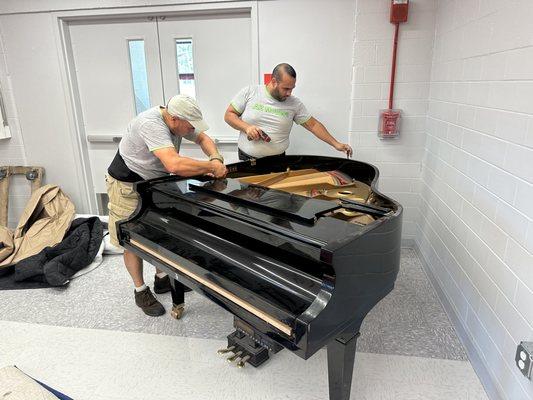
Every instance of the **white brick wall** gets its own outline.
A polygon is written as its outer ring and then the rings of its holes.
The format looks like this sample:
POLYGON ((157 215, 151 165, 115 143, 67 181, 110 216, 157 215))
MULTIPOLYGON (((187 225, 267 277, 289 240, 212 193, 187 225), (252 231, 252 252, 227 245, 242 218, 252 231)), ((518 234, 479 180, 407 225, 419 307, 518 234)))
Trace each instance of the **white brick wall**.
MULTIPOLYGON (((0 140, 0 166, 11 165, 25 165, 26 161, 24 146, 16 111, 11 84, 10 75, 7 66, 2 34, 0 29, 0 88, 4 100, 7 116, 8 123, 10 128, 11 138, 0 140)), ((31 192, 29 183, 21 176, 11 177, 8 216, 8 226, 12 228, 16 225, 31 192)))
POLYGON ((440 0, 437 7, 436 27, 426 132, 427 136, 422 177, 418 245, 483 360, 502 397, 510 400, 533 399, 533 383, 522 376, 514 364, 516 345, 522 340, 533 340, 533 43, 533 2, 524 0, 503 1, 489 0, 440 0))
POLYGON ((376 134, 378 110, 387 107, 393 28, 388 21, 389 0, 358 0, 354 44, 352 112, 352 141, 356 148, 356 158, 375 164, 381 171, 380 188, 406 206, 404 239, 414 238, 486 365, 504 399, 533 399, 533 385, 520 374, 514 364, 515 345, 522 340, 533 340, 533 116, 533 8, 531 1, 461 0, 411 1, 409 23, 401 25, 395 105, 405 111, 401 137, 398 141, 380 141, 376 134))
POLYGON ((394 27, 389 21, 390 0, 358 0, 356 8, 355 36, 353 62, 352 119, 351 137, 355 150, 355 158, 376 165, 380 171, 379 190, 401 202, 405 209, 403 233, 403 239, 415 239, 419 216, 419 188, 421 164, 426 139, 425 126, 428 99, 435 20, 435 2, 431 0, 414 0, 410 2, 409 21, 400 27, 394 107, 403 109, 403 117, 400 139, 396 140, 380 140, 377 135, 378 118, 379 110, 388 107, 388 101, 394 27))

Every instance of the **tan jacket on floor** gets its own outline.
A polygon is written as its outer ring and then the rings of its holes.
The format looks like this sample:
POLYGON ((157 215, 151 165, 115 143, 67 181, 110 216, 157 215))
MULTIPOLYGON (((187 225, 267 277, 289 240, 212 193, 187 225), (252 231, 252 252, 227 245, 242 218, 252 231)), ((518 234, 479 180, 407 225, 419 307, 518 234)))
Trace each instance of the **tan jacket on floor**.
POLYGON ((12 254, 14 249, 13 234, 8 228, 4 226, 0 226, 0 263, 12 254))
POLYGON ((34 192, 24 210, 17 227, 12 234, 6 227, 0 227, 0 242, 4 243, 4 247, 0 249, 0 268, 15 264, 21 260, 38 253, 46 247, 56 245, 62 241, 66 232, 69 228, 75 214, 75 206, 57 185, 45 185, 34 192))

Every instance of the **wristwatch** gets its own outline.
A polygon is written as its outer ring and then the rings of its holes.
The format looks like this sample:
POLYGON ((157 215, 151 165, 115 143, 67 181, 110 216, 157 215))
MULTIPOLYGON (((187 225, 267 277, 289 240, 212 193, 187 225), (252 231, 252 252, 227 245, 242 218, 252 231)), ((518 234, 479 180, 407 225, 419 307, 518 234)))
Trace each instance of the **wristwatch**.
POLYGON ((217 160, 224 164, 224 159, 222 155, 218 153, 212 154, 209 158, 210 161, 217 160))

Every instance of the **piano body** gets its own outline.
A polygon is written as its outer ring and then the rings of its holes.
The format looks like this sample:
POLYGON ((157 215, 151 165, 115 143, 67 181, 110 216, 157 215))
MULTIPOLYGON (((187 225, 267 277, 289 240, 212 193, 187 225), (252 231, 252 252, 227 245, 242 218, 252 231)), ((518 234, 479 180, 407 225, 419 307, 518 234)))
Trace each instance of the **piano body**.
POLYGON ((135 213, 129 219, 116 223, 121 245, 168 273, 172 283, 173 315, 179 319, 184 309, 184 284, 234 314, 235 331, 228 336, 228 348, 221 352, 233 352, 231 359, 256 366, 284 348, 305 359, 327 345, 330 400, 349 400, 356 341, 362 321, 368 312, 392 290, 399 270, 402 206, 377 191, 378 170, 374 166, 361 162, 331 157, 309 156, 275 156, 228 165, 228 177, 218 180, 202 177, 186 178, 171 176, 136 183, 141 200, 135 213))

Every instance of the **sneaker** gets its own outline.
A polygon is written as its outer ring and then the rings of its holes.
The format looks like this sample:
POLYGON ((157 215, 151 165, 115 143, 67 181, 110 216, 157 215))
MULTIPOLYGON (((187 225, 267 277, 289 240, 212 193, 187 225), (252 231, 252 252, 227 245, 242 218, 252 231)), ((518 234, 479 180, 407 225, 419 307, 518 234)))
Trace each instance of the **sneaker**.
POLYGON ((148 288, 140 292, 134 290, 135 300, 136 305, 141 308, 146 315, 153 316, 160 316, 164 314, 165 310, 161 303, 154 296, 149 288, 148 288))
POLYGON ((160 294, 168 292, 171 290, 171 286, 170 279, 168 275, 166 275, 162 278, 159 278, 156 274, 154 277, 154 292, 158 294, 160 294))
MULTIPOLYGON (((170 277, 167 274, 165 277, 161 278, 157 277, 157 275, 154 275, 154 292, 158 294, 169 292, 171 289, 170 277)), ((184 286, 184 292, 188 292, 192 291, 191 289, 186 286, 184 286)))

